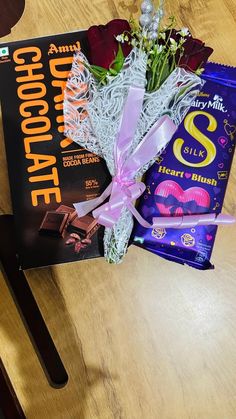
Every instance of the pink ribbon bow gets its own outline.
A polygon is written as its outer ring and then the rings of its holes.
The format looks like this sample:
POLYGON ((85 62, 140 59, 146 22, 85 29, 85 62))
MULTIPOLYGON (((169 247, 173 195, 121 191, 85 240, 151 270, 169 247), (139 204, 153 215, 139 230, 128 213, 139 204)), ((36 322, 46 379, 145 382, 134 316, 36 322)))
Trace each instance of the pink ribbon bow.
POLYGON ((112 227, 118 220, 124 207, 127 207, 144 227, 150 226, 141 216, 135 208, 132 202, 140 197, 146 188, 145 183, 136 181, 135 177, 140 168, 141 168, 155 157, 159 151, 165 147, 172 137, 177 128, 173 122, 167 115, 162 117, 154 124, 134 151, 130 152, 133 140, 142 109, 145 90, 137 87, 130 87, 122 115, 120 127, 114 147, 115 169, 116 174, 109 185, 99 197, 91 200, 73 204, 80 218, 92 211, 93 217, 97 219, 98 223, 107 227, 112 227), (109 196, 111 197, 107 203, 102 204, 109 196))

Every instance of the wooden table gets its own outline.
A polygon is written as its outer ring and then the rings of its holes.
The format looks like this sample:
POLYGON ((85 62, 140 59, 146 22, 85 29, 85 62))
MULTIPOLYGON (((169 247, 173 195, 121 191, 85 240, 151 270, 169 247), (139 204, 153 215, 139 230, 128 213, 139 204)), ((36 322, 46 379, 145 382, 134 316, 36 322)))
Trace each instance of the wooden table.
MULTIPOLYGON (((45 377, 3 278, 0 273, 0 354, 27 418, 72 419, 110 418, 136 419, 234 419, 236 415, 236 243, 236 226, 219 230, 212 259, 217 268, 213 271, 202 272, 165 261, 152 254, 132 246, 122 265, 110 266, 100 259, 42 269, 36 269, 27 273, 28 281, 69 375, 69 384, 61 390, 50 388, 45 377)), ((116 0, 26 0, 26 8, 21 20, 3 40, 9 41, 75 30, 123 16, 129 18, 131 10, 137 16, 139 2, 116 0)), ((236 66, 235 46, 236 34, 236 0, 175 0, 166 0, 166 15, 176 15, 179 25, 188 26, 192 33, 214 48, 213 60, 236 66)), ((7 214, 11 210, 5 154, 1 130, 0 153, 1 172, 0 211, 7 214)), ((223 211, 236 215, 236 159, 231 174, 223 211)))

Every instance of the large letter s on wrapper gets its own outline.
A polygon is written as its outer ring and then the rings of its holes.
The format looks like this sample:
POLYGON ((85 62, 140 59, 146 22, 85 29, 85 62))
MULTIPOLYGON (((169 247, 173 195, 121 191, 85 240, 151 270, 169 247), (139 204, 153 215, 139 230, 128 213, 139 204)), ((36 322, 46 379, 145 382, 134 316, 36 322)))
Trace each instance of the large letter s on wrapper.
POLYGON ((188 166, 193 167, 203 167, 208 165, 212 163, 216 156, 216 148, 213 142, 199 130, 196 126, 194 122, 195 116, 202 115, 209 119, 209 123, 207 129, 208 131, 213 132, 217 129, 217 122, 215 118, 210 114, 206 112, 202 111, 193 111, 186 116, 184 123, 185 128, 188 133, 194 138, 206 149, 207 153, 206 158, 201 162, 195 163, 186 161, 181 153, 184 142, 183 138, 177 138, 173 146, 173 151, 176 158, 182 163, 188 166))

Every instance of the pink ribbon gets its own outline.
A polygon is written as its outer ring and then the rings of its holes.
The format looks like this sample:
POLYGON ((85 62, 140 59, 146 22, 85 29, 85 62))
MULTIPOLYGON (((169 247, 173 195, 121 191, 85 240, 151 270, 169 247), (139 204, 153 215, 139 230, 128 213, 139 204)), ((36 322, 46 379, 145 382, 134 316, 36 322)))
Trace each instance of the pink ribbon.
POLYGON ((112 227, 118 220, 124 207, 129 209, 141 225, 148 228, 152 226, 145 221, 134 207, 133 202, 140 197, 146 188, 144 183, 135 181, 135 176, 139 169, 152 160, 161 149, 165 147, 172 137, 177 128, 173 122, 167 115, 162 117, 154 124, 134 151, 130 155, 130 150, 142 109, 145 90, 137 87, 130 87, 124 108, 119 131, 115 142, 114 151, 115 164, 116 174, 109 185, 99 197, 91 200, 73 204, 80 218, 92 211, 93 217, 97 219, 98 223, 107 227, 112 227), (110 195, 110 200, 104 204, 103 203, 110 195))

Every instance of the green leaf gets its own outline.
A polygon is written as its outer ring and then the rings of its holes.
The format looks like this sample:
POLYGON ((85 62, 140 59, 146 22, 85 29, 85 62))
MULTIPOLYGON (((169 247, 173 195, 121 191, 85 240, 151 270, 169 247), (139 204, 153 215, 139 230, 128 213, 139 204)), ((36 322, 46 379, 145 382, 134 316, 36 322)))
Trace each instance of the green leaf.
POLYGON ((124 56, 122 48, 119 42, 118 51, 116 56, 116 60, 121 60, 121 61, 123 60, 124 62, 124 56))
POLYGON ((123 67, 125 58, 123 52, 121 45, 119 44, 118 50, 115 59, 111 64, 109 70, 111 70, 111 69, 116 71, 116 74, 118 74, 121 70, 123 67))
POLYGON ((100 72, 105 74, 107 71, 107 69, 100 66, 95 65, 91 65, 90 68, 94 69, 95 71, 100 72))
POLYGON ((99 80, 104 79, 105 75, 109 72, 108 71, 107 69, 105 73, 101 73, 95 70, 94 71, 91 67, 90 71, 94 76, 95 77, 99 80))
POLYGON ((120 43, 118 49, 115 59, 111 64, 109 68, 109 70, 100 66, 94 65, 90 65, 84 62, 83 63, 86 68, 91 72, 96 79, 98 79, 101 85, 105 85, 107 82, 107 78, 106 80, 107 75, 112 74, 110 75, 115 76, 120 72, 123 67, 124 62, 125 58, 120 43))
POLYGON ((110 68, 109 71, 110 74, 115 76, 119 73, 117 71, 112 68, 110 68))
POLYGON ((84 62, 83 61, 83 65, 94 75, 94 77, 100 81, 101 81, 101 79, 105 78, 108 72, 108 70, 102 67, 94 65, 90 65, 84 62))

